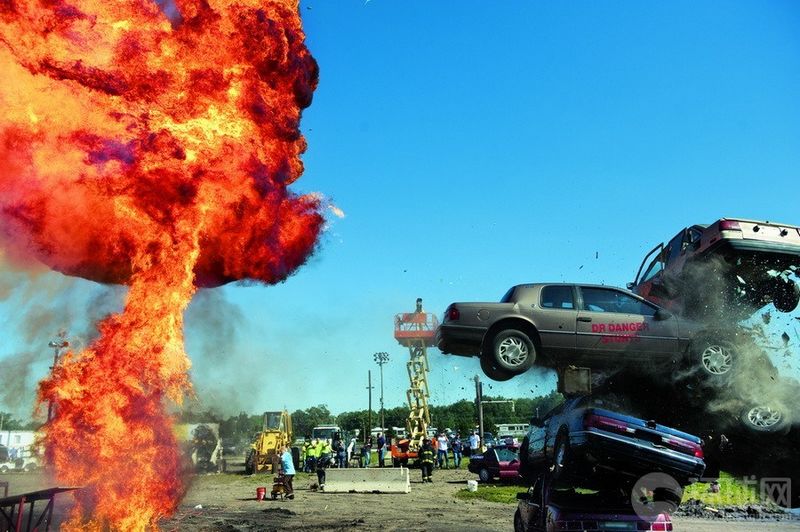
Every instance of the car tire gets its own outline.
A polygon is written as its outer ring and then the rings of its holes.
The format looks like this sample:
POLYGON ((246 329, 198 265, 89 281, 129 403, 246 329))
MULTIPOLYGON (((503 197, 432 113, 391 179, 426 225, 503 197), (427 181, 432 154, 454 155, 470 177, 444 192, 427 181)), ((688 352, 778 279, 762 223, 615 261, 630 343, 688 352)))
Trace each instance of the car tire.
POLYGON ((520 512, 518 508, 514 515, 514 532, 527 532, 528 529, 523 520, 520 512))
POLYGON ((479 471, 478 476, 480 481, 484 483, 489 483, 492 479, 492 477, 489 471, 485 468, 481 468, 479 471))
POLYGON ((480 365, 483 372, 488 378, 499 382, 506 381, 514 377, 514 374, 503 370, 497 367, 490 358, 484 355, 480 359, 480 365))
POLYGON ((498 332, 494 337, 491 344, 492 348, 492 360, 494 365, 501 370, 516 375, 524 373, 532 366, 536 358, 536 350, 534 345, 528 335, 521 331, 514 329, 509 329, 498 332))
POLYGON ((692 364, 696 367, 700 375, 706 380, 721 382, 727 381, 736 369, 739 362, 737 348, 731 343, 712 336, 703 336, 693 342, 692 350, 693 358, 692 364))
POLYGON ((553 457, 553 469, 552 478, 555 480, 563 479, 566 474, 571 456, 569 443, 569 439, 566 433, 562 430, 557 437, 553 457))
POLYGON ((743 410, 740 416, 740 420, 744 427, 751 432, 762 434, 769 434, 782 433, 789 429, 790 424, 785 413, 778 409, 767 405, 759 404, 743 410))
POLYGON ((781 281, 777 281, 772 293, 772 297, 773 303, 777 310, 784 313, 789 313, 796 309, 800 303, 800 286, 793 281, 781 281))

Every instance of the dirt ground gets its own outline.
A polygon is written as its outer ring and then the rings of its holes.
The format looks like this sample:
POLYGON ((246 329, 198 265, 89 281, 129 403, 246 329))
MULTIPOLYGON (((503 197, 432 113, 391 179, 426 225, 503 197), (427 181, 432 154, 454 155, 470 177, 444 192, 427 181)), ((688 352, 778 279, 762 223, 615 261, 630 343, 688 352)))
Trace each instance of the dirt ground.
MULTIPOLYGON (((457 491, 465 488, 467 480, 476 478, 468 470, 435 470, 433 484, 422 484, 419 480, 419 470, 412 470, 411 494, 327 494, 309 490, 310 485, 317 480, 315 475, 299 474, 295 481, 296 499, 256 501, 256 488, 260 486, 271 487, 272 475, 247 476, 235 473, 200 475, 194 477, 191 487, 175 515, 161 521, 161 529, 169 531, 230 531, 327 530, 450 531, 512 531, 513 505, 476 500, 465 501, 454 497, 457 491)), ((675 531, 718 532, 800 531, 800 522, 738 522, 675 518, 675 531)), ((43 474, 0 474, 0 479, 9 481, 12 494, 50 486, 43 474)), ((63 517, 72 497, 66 494, 60 497, 55 517, 63 517)))

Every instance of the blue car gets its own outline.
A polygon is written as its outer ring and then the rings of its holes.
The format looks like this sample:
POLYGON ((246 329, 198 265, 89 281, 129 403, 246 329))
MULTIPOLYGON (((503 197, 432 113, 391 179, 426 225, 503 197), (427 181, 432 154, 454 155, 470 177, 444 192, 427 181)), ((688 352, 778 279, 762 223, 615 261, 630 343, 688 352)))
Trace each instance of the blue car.
POLYGON ((648 473, 659 472, 669 474, 683 487, 701 478, 705 469, 702 441, 696 436, 649 421, 621 413, 618 403, 609 399, 590 396, 571 397, 555 408, 542 419, 531 419, 531 426, 522 443, 520 454, 520 473, 527 478, 533 478, 543 471, 552 470, 553 479, 575 478, 584 481, 595 479, 606 484, 610 477, 634 480, 648 473))

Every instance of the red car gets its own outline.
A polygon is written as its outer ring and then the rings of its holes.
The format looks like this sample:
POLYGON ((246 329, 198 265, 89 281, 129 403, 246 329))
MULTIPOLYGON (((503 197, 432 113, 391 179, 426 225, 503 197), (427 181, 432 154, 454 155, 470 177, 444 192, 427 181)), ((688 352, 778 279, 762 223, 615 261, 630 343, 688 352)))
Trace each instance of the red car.
POLYGON ((484 453, 471 456, 468 466, 469 471, 478 474, 479 478, 481 482, 489 482, 495 478, 506 479, 520 479, 519 470, 519 446, 515 445, 497 445, 488 449, 484 453))
POLYGON ((578 491, 571 488, 557 488, 541 476, 528 491, 516 495, 519 502, 514 517, 514 532, 596 532, 612 530, 619 531, 673 531, 669 510, 656 508, 649 511, 634 507, 630 494, 624 490, 610 489, 598 492, 578 491))

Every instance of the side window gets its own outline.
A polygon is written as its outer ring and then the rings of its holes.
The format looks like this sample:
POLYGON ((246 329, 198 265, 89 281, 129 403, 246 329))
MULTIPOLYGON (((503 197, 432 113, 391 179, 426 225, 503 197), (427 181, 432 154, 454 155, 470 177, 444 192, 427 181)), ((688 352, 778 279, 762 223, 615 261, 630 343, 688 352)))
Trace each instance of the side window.
POLYGON ((683 243, 685 231, 684 230, 672 239, 668 245, 668 249, 669 249, 666 263, 668 264, 675 260, 680 254, 683 249, 683 243))
POLYGON ((663 263, 660 256, 658 256, 650 264, 642 277, 642 280, 639 282, 644 282, 648 281, 652 279, 663 270, 663 263))
POLYGON ((552 309, 573 309, 575 308, 573 296, 573 291, 571 286, 557 285, 542 287, 541 296, 541 307, 552 309))
POLYGON ((652 316, 656 313, 656 308, 644 302, 617 290, 609 289, 585 287, 581 289, 584 302, 584 308, 589 311, 637 314, 647 316, 652 316))
POLYGON ((702 233, 699 229, 695 228, 691 228, 688 232, 686 238, 684 242, 684 249, 688 248, 693 251, 699 248, 702 233))

